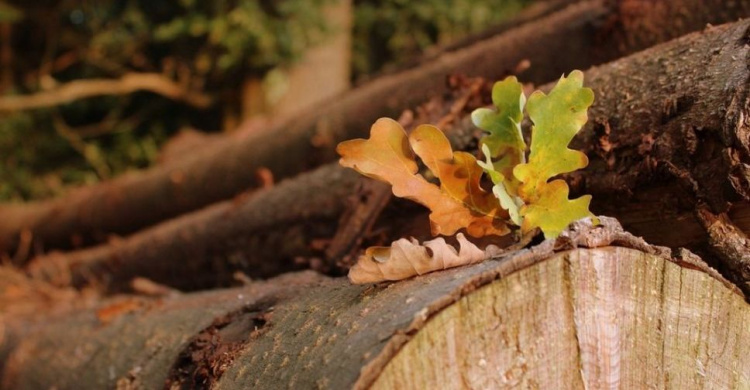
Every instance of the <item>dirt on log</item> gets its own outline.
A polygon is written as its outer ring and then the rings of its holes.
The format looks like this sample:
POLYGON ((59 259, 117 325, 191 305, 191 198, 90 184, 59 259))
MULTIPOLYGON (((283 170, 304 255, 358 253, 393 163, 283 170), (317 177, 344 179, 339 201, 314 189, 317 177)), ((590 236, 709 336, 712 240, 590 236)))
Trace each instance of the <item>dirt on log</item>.
POLYGON ((25 318, 7 322, 0 346, 0 387, 5 389, 66 388, 188 388, 240 389, 251 388, 390 389, 413 388, 559 388, 560 383, 570 388, 741 388, 750 382, 750 307, 736 289, 689 252, 653 247, 618 228, 612 220, 596 227, 579 221, 557 239, 472 266, 429 274, 398 283, 358 286, 307 271, 251 284, 247 287, 162 298, 119 297, 93 310, 85 310, 53 318, 25 318))
POLYGON ((541 83, 549 81, 568 71, 613 59, 646 46, 702 28, 708 23, 719 23, 750 14, 750 6, 745 2, 674 0, 655 4, 639 1, 612 2, 601 0, 579 1, 551 14, 539 13, 539 17, 495 36, 454 51, 449 51, 415 68, 378 78, 314 109, 257 133, 233 137, 178 161, 76 191, 65 197, 48 201, 0 206, 0 252, 15 252, 21 235, 43 248, 67 248, 106 240, 110 234, 126 234, 155 223, 233 196, 261 184, 258 169, 269 169, 276 178, 284 178, 334 159, 333 149, 337 142, 365 135, 370 124, 379 117, 396 115, 405 107, 412 106, 446 90, 443 80, 449 73, 461 73, 497 79, 513 71, 523 62, 531 65, 521 76, 526 82, 541 83))
MULTIPOLYGON (((587 169, 567 176, 576 194, 589 193, 593 195, 592 209, 597 213, 619 217, 628 229, 656 244, 673 247, 688 246, 719 260, 714 264, 746 291, 750 292, 745 232, 749 232, 747 167, 750 162, 748 135, 750 69, 747 65, 750 49, 747 43, 750 20, 708 29, 591 70, 586 72, 585 84, 595 90, 596 99, 589 114, 589 122, 573 143, 585 151, 591 161, 587 169)), ((79 287, 91 282, 100 286, 121 286, 138 274, 167 284, 191 281, 199 274, 216 275, 217 259, 239 258, 244 262, 223 261, 230 267, 258 277, 285 272, 294 256, 309 256, 314 237, 293 232, 306 229, 319 213, 331 212, 317 222, 335 223, 344 207, 332 206, 356 192, 350 181, 337 182, 345 170, 333 165, 325 168, 327 174, 304 174, 290 181, 309 182, 304 185, 288 184, 264 190, 257 195, 215 207, 233 208, 234 213, 213 213, 211 218, 184 216, 180 224, 170 222, 121 241, 94 249, 37 258, 30 266, 31 273, 47 280, 64 279, 79 287), (253 253, 211 243, 238 242, 257 240, 249 249, 265 247, 263 263, 246 261, 253 253), (285 245, 256 233, 253 239, 247 238, 253 225, 271 231, 286 230, 289 243, 285 245), (297 218, 286 218, 276 226, 272 217, 264 222, 254 221, 252 216, 261 213, 287 215, 296 209, 297 218), (191 253, 189 272, 180 272, 186 253, 191 253), (314 210, 290 208, 297 200, 314 210), (290 199, 286 206, 278 206, 271 199, 290 199), (239 226, 236 230, 220 228, 224 226, 239 226), (331 210, 316 210, 328 204, 331 210), (168 234, 154 232, 163 230, 173 231, 168 234)), ((452 126, 453 141, 460 149, 469 145, 466 135, 477 131, 466 117, 452 126)), ((326 230, 321 223, 318 231, 326 230)))

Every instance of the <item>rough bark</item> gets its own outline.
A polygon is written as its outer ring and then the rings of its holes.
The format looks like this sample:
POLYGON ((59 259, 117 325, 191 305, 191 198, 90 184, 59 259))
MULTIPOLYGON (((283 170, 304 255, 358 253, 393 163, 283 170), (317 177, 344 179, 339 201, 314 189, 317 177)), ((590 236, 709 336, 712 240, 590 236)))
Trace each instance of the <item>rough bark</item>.
MULTIPOLYGON (((585 84, 595 90, 596 100, 591 109, 589 122, 574 143, 590 157, 590 167, 567 177, 576 192, 593 194, 593 212, 620 217, 627 228, 655 243, 672 247, 687 246, 697 250, 712 249, 719 261, 714 264, 746 291, 750 291, 744 232, 749 232, 746 213, 749 197, 745 171, 750 155, 746 142, 748 129, 748 57, 747 34, 750 20, 710 29, 585 72, 585 84)), ((124 246, 63 255, 56 265, 40 257, 32 268, 37 275, 54 275, 61 264, 65 270, 76 264, 73 276, 77 283, 112 279, 124 283, 132 273, 117 276, 118 267, 126 267, 130 261, 142 264, 163 263, 165 268, 151 267, 156 270, 169 270, 168 266, 183 259, 164 247, 172 240, 183 242, 174 233, 171 238, 125 240, 128 245, 143 244, 143 248, 129 249, 124 246), (137 260, 126 253, 138 254, 137 260), (77 261, 82 256, 90 260, 77 261)), ((244 236, 250 230, 224 231, 225 235, 213 235, 212 222, 207 227, 193 226, 187 216, 181 229, 188 231, 203 229, 208 235, 189 235, 193 245, 207 246, 214 242, 230 242, 244 236)), ((353 186, 342 189, 335 181, 339 173, 330 178, 320 175, 316 187, 326 189, 316 193, 322 204, 335 204, 342 193, 354 194, 353 186)), ((284 272, 290 260, 268 254, 263 264, 247 263, 238 267, 252 274, 255 267, 276 268, 276 273, 284 272)), ((458 147, 467 145, 465 134, 472 134, 473 127, 465 117, 451 131, 458 147)), ((143 268, 144 276, 158 280, 191 280, 189 275, 178 276, 172 266, 171 277, 143 268)), ((245 213, 221 215, 221 222, 240 226, 248 220, 245 213)), ((193 265, 202 261, 204 273, 212 269, 212 256, 192 257, 193 265)), ((268 190, 268 199, 294 197, 280 187, 268 190)), ((297 198, 302 202, 311 189, 296 186, 297 198)), ((303 213, 291 229, 304 229, 303 213)), ((307 256, 310 252, 304 248, 292 256, 307 256)), ((257 202, 253 205, 268 211, 268 206, 257 202)), ((269 243, 269 247, 282 248, 279 243, 269 243)), ((333 207, 332 215, 345 209, 333 207)), ((290 229, 289 225, 277 225, 279 229, 290 229)), ((274 228, 269 222, 263 228, 274 228)))
POLYGON ((347 205, 347 199, 359 182, 358 174, 329 164, 295 179, 283 182, 273 187, 217 204, 149 228, 123 239, 114 240, 108 244, 66 253, 54 253, 37 259, 29 265, 29 271, 36 279, 49 281, 58 286, 70 285, 80 288, 91 284, 102 290, 117 291, 127 290, 132 279, 139 276, 182 289, 198 289, 225 285, 232 281, 233 273, 239 270, 253 277, 269 277, 283 272, 301 268, 309 264, 296 262, 296 258, 322 256, 322 251, 311 248, 312 241, 330 238, 335 232, 337 221, 347 205))
POLYGON ((591 107, 589 124, 574 142, 574 147, 582 148, 590 158, 590 165, 584 172, 572 174, 568 178, 581 191, 594 194, 594 208, 597 212, 622 218, 626 228, 656 244, 673 246, 686 245, 699 249, 709 247, 720 262, 716 264, 746 291, 750 291, 750 245, 742 228, 734 225, 730 216, 732 210, 746 209, 750 196, 750 121, 750 21, 745 20, 734 24, 708 28, 703 33, 691 35, 670 44, 655 47, 613 64, 622 74, 616 78, 608 65, 587 71, 587 83, 596 87, 596 103, 591 107), (631 226, 631 208, 648 212, 651 229, 641 229, 631 226), (675 232, 701 232, 689 241, 675 232), (663 227, 665 222, 675 222, 679 228, 671 232, 663 227))
POLYGON ((523 73, 523 80, 538 83, 548 81, 574 68, 582 68, 617 57, 649 44, 702 27, 706 24, 730 20, 749 13, 746 2, 672 0, 661 12, 650 12, 647 2, 641 4, 646 19, 655 18, 648 24, 623 23, 623 10, 602 0, 579 1, 558 12, 547 15, 465 48, 446 53, 416 68, 379 78, 299 116, 283 122, 262 132, 221 142, 188 158, 77 191, 62 199, 19 205, 4 205, 0 209, 3 219, 0 229, 0 251, 13 251, 23 231, 28 231, 35 242, 46 247, 69 247, 72 243, 88 243, 105 240, 108 234, 124 234, 234 195, 261 184, 255 172, 261 168, 268 168, 279 179, 334 159, 333 148, 338 141, 364 135, 369 126, 377 117, 397 114, 401 110, 446 90, 440 80, 450 73, 456 72, 496 79, 505 75, 527 60, 532 66, 523 73), (643 33, 643 25, 658 26, 664 33, 643 33), (634 36, 639 37, 637 43, 630 42, 634 36))
POLYGON ((30 318, 8 322, 0 351, 2 388, 205 388, 228 389, 261 388, 499 388, 509 386, 549 388, 594 388, 609 387, 740 388, 750 381, 750 327, 750 306, 733 286, 706 273, 716 274, 690 252, 679 251, 673 259, 667 249, 652 247, 607 222, 601 227, 578 223, 559 238, 473 266, 429 274, 394 284, 355 286, 345 280, 327 278, 308 271, 235 289, 157 299, 120 298, 93 310, 84 310, 52 318, 30 318))

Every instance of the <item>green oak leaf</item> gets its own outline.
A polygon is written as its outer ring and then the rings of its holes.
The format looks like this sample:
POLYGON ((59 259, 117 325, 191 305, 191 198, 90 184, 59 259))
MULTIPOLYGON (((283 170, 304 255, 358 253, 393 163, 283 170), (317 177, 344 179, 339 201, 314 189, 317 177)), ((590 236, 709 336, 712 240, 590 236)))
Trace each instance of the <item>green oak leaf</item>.
POLYGON ((569 186, 559 179, 548 184, 549 178, 585 167, 589 163, 586 155, 580 151, 569 149, 568 144, 587 121, 587 110, 594 98, 592 89, 583 88, 583 72, 574 71, 567 78, 563 76, 548 95, 536 90, 529 98, 526 109, 533 124, 529 159, 528 163, 517 165, 513 171, 515 178, 520 181, 519 194, 526 204, 520 209, 523 220, 522 231, 527 232, 539 226, 547 237, 554 237, 568 224, 580 218, 591 215, 588 209, 590 195, 573 200, 567 200, 569 186))
POLYGON ((504 175, 499 172, 493 162, 491 161, 489 148, 486 144, 482 144, 482 151, 487 161, 478 160, 477 163, 489 177, 493 183, 492 192, 499 201, 502 208, 508 211, 511 221, 518 226, 521 226, 522 220, 520 213, 520 208, 524 203, 519 197, 515 196, 515 190, 512 195, 508 188, 510 183, 505 179, 504 175))
POLYGON ((538 197, 535 202, 525 205, 521 209, 523 220, 521 227, 522 232, 528 232, 536 227, 540 227, 546 238, 555 238, 572 222, 585 217, 592 216, 589 207, 592 195, 585 195, 573 200, 568 199, 569 191, 567 183, 562 180, 555 180, 544 184, 538 190, 538 197))
POLYGON ((589 163, 586 155, 580 151, 569 149, 568 144, 587 121, 587 109, 593 102, 593 91, 589 88, 582 88, 583 74, 579 71, 574 71, 567 77, 562 77, 558 83, 547 96, 541 91, 534 92, 528 100, 527 109, 530 119, 534 123, 528 163, 517 165, 514 170, 514 174, 518 180, 523 181, 522 190, 532 196, 537 187, 556 175, 574 171, 584 167, 589 163))
POLYGON ((481 143, 488 146, 491 158, 500 158, 494 162, 495 169, 505 177, 513 180, 512 171, 513 167, 525 161, 525 155, 526 145, 523 138, 520 124, 523 118, 523 110, 526 98, 523 92, 523 86, 513 75, 504 80, 495 83, 492 90, 492 101, 497 110, 486 108, 479 108, 472 112, 471 117, 474 125, 490 133, 481 139, 481 143))

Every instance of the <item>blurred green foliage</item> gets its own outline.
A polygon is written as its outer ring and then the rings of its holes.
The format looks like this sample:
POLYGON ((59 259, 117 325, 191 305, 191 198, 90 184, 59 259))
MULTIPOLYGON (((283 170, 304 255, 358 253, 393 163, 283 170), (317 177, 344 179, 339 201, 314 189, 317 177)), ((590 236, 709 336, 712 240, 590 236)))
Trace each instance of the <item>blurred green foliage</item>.
MULTIPOLYGON (((115 78, 129 72, 161 72, 191 89, 222 97, 236 90, 245 76, 263 74, 276 66, 293 62, 306 48, 324 39, 327 31, 321 7, 336 0, 222 0, 210 1, 188 0, 108 0, 92 1, 70 0, 0 1, 0 23, 13 22, 11 40, 12 62, 2 63, 6 82, 1 87, 4 94, 31 94, 68 81, 89 78, 115 78)), ((96 182, 133 168, 147 167, 156 161, 159 147, 181 127, 192 126, 214 131, 221 128, 222 104, 207 112, 198 112, 182 104, 148 93, 136 93, 131 95, 84 99, 67 105, 11 114, 0 114, 0 199, 37 199, 56 195, 65 190, 65 185, 96 182)))
POLYGON ((481 31, 514 15, 532 0, 355 0, 355 18, 353 32, 353 70, 355 75, 366 75, 380 70, 385 66, 402 64, 435 45, 445 45, 473 33, 481 31))
MULTIPOLYGON (((181 128, 189 126, 208 131, 220 130, 227 105, 236 104, 242 79, 248 76, 262 77, 275 68, 293 63, 307 48, 324 40, 331 30, 326 25, 322 7, 337 0, 8 0, 0 2, 0 40, 12 56, 10 60, 0 57, 0 90, 5 95, 34 93, 69 81, 90 78, 116 78, 129 72, 160 72, 191 90, 205 92, 220 99, 211 110, 201 111, 151 93, 140 92, 129 95, 83 99, 66 105, 9 114, 0 112, 0 200, 38 199, 58 195, 69 185, 96 182, 135 168, 146 167, 156 162, 160 146, 181 128)), ((353 63, 354 76, 358 78, 379 71, 389 64, 400 64, 435 44, 442 44, 483 29, 514 14, 527 0, 418 0, 354 0, 353 63)))
POLYGON ((14 7, 4 2, 0 2, 0 23, 13 22, 17 21, 21 19, 22 15, 21 11, 14 7))

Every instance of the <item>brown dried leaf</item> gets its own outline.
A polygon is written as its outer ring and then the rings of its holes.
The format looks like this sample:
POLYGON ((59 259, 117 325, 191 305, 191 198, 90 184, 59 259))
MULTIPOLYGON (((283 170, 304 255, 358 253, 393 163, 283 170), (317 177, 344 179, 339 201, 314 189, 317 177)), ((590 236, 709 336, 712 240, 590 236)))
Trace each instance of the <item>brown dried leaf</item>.
POLYGON ((408 240, 403 238, 393 242, 390 247, 370 247, 359 258, 357 262, 349 271, 349 278, 352 283, 359 284, 401 280, 414 276, 436 271, 480 262, 489 257, 490 248, 484 251, 466 239, 463 234, 459 233, 456 235, 459 245, 459 250, 448 244, 442 237, 427 241, 421 244, 414 239, 408 240))

